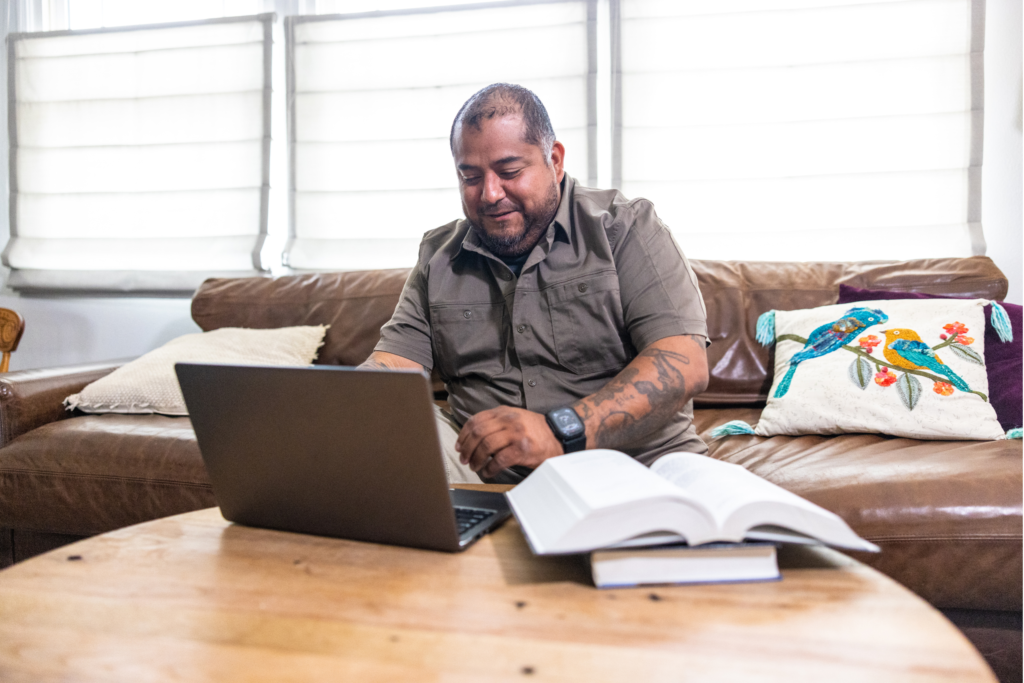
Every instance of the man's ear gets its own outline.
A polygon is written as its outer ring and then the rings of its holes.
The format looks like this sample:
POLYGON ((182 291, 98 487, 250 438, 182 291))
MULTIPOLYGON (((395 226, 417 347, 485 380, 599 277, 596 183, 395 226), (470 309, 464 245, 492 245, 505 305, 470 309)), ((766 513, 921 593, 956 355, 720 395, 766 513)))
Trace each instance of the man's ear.
POLYGON ((564 174, 564 166, 565 148, 559 141, 555 141, 552 146, 550 161, 556 173, 556 181, 561 184, 564 174))

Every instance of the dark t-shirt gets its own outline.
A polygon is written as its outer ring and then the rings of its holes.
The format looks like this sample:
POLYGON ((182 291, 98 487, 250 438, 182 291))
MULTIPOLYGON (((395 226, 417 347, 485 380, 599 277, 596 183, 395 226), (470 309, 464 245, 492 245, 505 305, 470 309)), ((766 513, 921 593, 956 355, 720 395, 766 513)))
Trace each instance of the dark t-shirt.
MULTIPOLYGON (((475 413, 504 404, 543 413, 574 402, 599 390, 649 344, 665 337, 688 334, 707 337, 706 314, 696 278, 678 245, 647 199, 628 200, 617 191, 581 188, 566 174, 560 205, 546 233, 528 255, 519 276, 481 244, 465 219, 426 233, 420 247, 419 261, 411 273, 392 319, 383 328, 376 350, 393 353, 439 371, 449 393, 449 404, 460 426, 475 413)), ((703 453, 707 450, 692 428, 692 401, 662 428, 623 451, 648 464, 664 453, 680 450, 703 453)))
POLYGON ((530 252, 528 252, 516 257, 500 257, 503 262, 517 278, 521 275, 522 269, 530 255, 530 252))

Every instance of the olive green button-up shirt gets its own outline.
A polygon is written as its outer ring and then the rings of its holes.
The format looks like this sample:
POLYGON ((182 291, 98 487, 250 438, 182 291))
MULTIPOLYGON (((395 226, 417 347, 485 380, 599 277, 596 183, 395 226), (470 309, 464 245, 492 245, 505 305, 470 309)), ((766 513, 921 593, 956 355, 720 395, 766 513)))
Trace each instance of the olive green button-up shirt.
MULTIPOLYGON (((426 233, 420 246, 419 260, 409 277, 392 319, 383 328, 376 350, 396 354, 430 368, 437 367, 449 393, 449 404, 460 426, 473 414, 504 404, 544 413, 596 392, 621 371, 642 349, 661 338, 686 334, 707 336, 706 313, 697 282, 687 260, 648 199, 628 200, 617 191, 580 187, 566 174, 561 200, 553 221, 524 264, 519 278, 481 243, 465 218, 426 233)), ((692 401, 660 430, 623 450, 646 464, 671 451, 707 452, 692 426, 692 401)))

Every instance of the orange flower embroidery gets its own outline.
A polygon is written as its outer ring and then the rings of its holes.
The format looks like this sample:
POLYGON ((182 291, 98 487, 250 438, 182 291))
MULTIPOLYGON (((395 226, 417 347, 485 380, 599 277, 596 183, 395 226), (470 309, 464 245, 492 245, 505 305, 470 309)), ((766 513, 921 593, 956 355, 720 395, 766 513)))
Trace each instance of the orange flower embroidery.
POLYGON ((866 335, 858 339, 858 342, 862 349, 868 353, 872 353, 875 347, 881 343, 881 339, 875 335, 866 335))
POLYGON ((954 391, 954 387, 950 383, 944 382, 934 382, 933 388, 934 392, 938 394, 943 396, 947 396, 951 395, 954 391))
POLYGON ((896 375, 888 369, 884 369, 874 375, 874 380, 876 384, 883 387, 887 387, 893 384, 897 381, 896 375))
POLYGON ((959 322, 955 322, 948 324, 944 325, 943 328, 950 335, 959 335, 964 334, 970 330, 963 324, 959 322))
POLYGON ((956 342, 962 345, 969 345, 973 343, 974 339, 970 337, 963 334, 959 334, 956 338, 956 342))

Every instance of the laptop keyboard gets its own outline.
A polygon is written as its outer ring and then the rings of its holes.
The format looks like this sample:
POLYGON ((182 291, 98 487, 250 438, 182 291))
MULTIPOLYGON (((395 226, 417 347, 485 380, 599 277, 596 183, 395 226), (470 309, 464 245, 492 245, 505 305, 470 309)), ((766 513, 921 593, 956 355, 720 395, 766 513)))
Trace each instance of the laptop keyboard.
POLYGON ((495 515, 495 511, 477 508, 467 507, 454 507, 458 531, 460 535, 481 522, 495 515))

